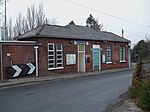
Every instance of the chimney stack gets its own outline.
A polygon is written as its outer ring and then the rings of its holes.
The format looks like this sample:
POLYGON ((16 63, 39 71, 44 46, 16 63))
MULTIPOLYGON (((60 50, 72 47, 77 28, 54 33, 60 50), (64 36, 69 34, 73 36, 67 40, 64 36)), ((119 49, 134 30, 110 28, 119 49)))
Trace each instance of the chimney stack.
POLYGON ((124 30, 122 28, 122 38, 124 38, 124 30))

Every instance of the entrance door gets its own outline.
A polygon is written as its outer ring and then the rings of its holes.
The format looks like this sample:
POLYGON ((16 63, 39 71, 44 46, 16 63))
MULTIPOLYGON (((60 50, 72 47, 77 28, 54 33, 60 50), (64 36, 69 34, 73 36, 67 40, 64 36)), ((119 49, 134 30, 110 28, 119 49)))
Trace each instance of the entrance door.
POLYGON ((93 67, 94 71, 99 71, 100 67, 100 52, 95 52, 97 51, 93 52, 93 67))
POLYGON ((78 72, 85 72, 85 45, 78 45, 78 72))

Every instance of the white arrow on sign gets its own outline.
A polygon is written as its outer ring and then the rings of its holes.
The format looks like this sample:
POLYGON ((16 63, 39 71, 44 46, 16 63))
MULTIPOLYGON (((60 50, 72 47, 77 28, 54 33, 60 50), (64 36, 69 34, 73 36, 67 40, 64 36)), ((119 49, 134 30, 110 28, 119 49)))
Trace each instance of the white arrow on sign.
POLYGON ((31 63, 27 63, 27 64, 30 68, 29 72, 28 73, 28 74, 32 74, 34 72, 35 68, 35 66, 31 63))
POLYGON ((15 74, 12 76, 15 77, 19 76, 19 74, 20 74, 22 70, 16 65, 11 66, 16 70, 15 74))

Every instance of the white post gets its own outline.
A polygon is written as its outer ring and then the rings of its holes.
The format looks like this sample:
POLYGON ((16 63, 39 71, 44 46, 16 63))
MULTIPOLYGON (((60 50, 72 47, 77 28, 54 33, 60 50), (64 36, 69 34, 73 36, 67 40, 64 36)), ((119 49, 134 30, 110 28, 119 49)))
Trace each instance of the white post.
POLYGON ((38 77, 39 76, 38 71, 38 46, 36 46, 34 47, 35 51, 35 55, 36 67, 36 76, 38 77))
POLYGON ((130 47, 129 45, 128 50, 128 59, 129 69, 131 66, 131 54, 130 51, 131 53, 130 47))

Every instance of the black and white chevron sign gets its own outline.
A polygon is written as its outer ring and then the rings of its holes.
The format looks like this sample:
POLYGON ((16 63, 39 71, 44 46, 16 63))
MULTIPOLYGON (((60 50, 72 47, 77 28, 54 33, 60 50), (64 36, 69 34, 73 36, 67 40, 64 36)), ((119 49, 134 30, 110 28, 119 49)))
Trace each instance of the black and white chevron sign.
POLYGON ((7 74, 8 78, 12 78, 17 77, 25 76, 33 74, 33 73, 35 70, 35 66, 31 63, 26 63, 28 64, 16 65, 15 65, 7 67, 7 74))

